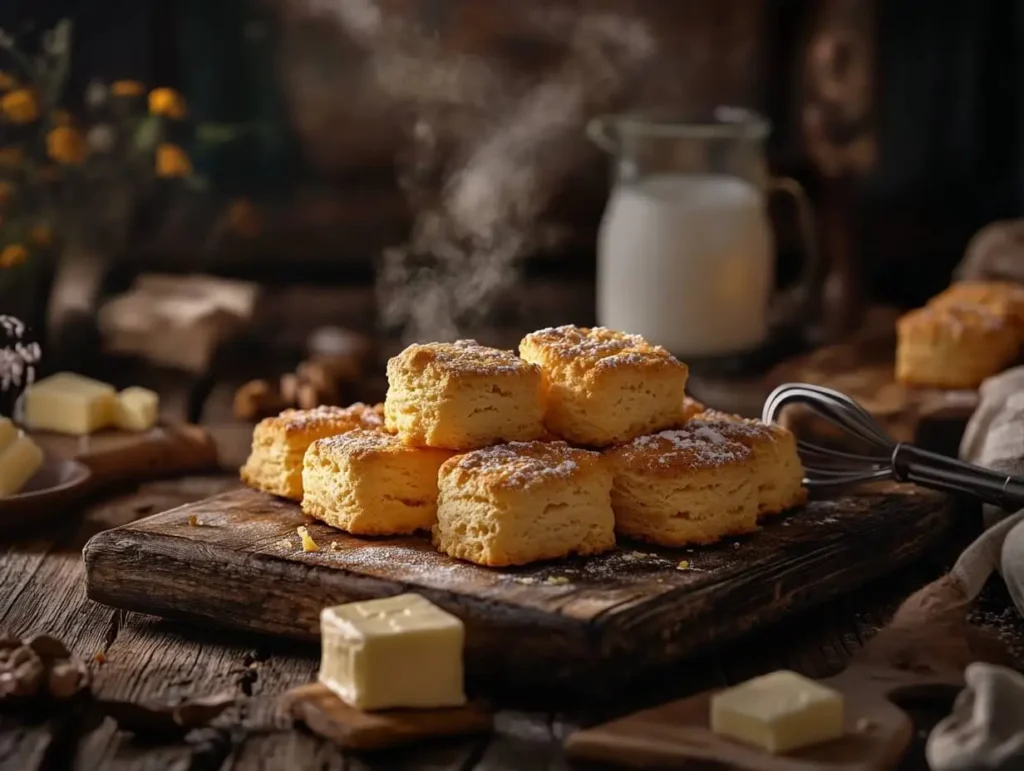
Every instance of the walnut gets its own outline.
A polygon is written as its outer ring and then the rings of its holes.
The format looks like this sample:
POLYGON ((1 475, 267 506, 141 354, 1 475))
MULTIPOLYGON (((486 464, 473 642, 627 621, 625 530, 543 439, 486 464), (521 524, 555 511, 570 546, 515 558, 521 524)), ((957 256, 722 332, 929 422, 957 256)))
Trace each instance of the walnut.
POLYGON ((37 635, 25 641, 9 634, 0 636, 0 702, 10 699, 20 700, 53 698, 60 700, 70 699, 89 685, 89 673, 83 663, 74 656, 60 640, 49 635, 37 635))
POLYGON ((254 380, 246 383, 236 391, 234 399, 233 409, 236 419, 246 421, 254 421, 280 412, 285 406, 278 389, 267 380, 254 380))
POLYGON ((60 700, 70 699, 84 689, 88 683, 88 672, 81 663, 74 659, 55 662, 49 673, 47 687, 50 694, 53 698, 60 700))
POLYGON ((41 658, 29 647, 23 645, 16 648, 9 647, 0 650, 0 700, 11 698, 35 696, 40 690, 45 673, 45 667, 41 658))

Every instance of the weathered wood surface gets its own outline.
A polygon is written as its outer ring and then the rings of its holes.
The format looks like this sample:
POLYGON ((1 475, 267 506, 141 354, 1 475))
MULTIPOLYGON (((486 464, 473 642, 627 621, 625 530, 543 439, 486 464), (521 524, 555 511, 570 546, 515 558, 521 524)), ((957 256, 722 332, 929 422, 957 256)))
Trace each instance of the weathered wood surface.
POLYGON ((511 570, 486 569, 436 553, 426 538, 362 539, 346 535, 304 516, 295 504, 245 488, 96 535, 84 549, 89 597, 111 606, 185 620, 307 640, 317 636, 319 612, 325 605, 416 590, 461 617, 467 625, 467 664, 472 680, 503 691, 557 684, 567 689, 610 692, 712 643, 718 643, 854 588, 919 556, 948 535, 953 521, 947 498, 896 486, 886 491, 820 501, 769 522, 755 535, 703 549, 656 549, 626 542, 615 552, 586 559, 557 561, 511 570), (295 532, 306 524, 321 551, 303 552, 295 532))
MULTIPOLYGON (((516 769, 568 769, 560 744, 574 728, 784 666, 812 676, 825 676, 839 669, 887 619, 899 600, 934 576, 950 555, 939 552, 886 578, 845 594, 828 605, 682 664, 654 684, 622 692, 610 701, 572 706, 553 713, 549 693, 538 691, 516 708, 500 711, 492 736, 452 740, 371 756, 345 754, 327 742, 295 729, 278 714, 277 700, 285 691, 313 680, 317 666, 316 651, 301 645, 157 620, 141 614, 112 610, 86 599, 80 549, 95 532, 231 488, 233 478, 197 478, 148 483, 136 491, 100 501, 35 537, 0 545, 0 627, 17 633, 48 632, 62 637, 78 654, 88 659, 102 650, 106 661, 92 664, 98 694, 104 698, 157 699, 211 694, 227 688, 237 690, 241 704, 218 720, 215 727, 173 744, 150 744, 134 740, 107 721, 93 728, 88 718, 66 720, 57 715, 33 719, 10 715, 0 716, 0 771, 141 771, 145 769, 220 769, 234 771, 292 768, 319 768, 354 771, 419 769, 426 771, 500 771, 516 769)), ((975 618, 1014 644, 1024 640, 1024 626, 1002 593, 988 595, 975 618)), ((903 768, 925 769, 919 736, 903 768)), ((942 715, 940 711, 919 712, 923 728, 942 715)))

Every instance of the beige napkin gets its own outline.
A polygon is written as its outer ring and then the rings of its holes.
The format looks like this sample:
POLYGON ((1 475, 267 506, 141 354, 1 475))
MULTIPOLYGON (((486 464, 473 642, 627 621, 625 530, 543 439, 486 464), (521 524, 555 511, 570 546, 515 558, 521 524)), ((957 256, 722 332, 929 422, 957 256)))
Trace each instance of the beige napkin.
MULTIPOLYGON (((928 763, 934 771, 979 771, 1024 769, 1024 677, 1005 667, 973 662, 965 671, 966 687, 957 698, 952 714, 934 728, 927 741, 926 752, 928 763)), ((1024 367, 1018 367, 987 380, 980 389, 980 404, 969 423, 961 444, 960 455, 963 460, 1010 474, 1021 475, 1024 471, 1024 367)), ((1001 573, 1017 609, 1024 615, 1024 511, 1013 514, 986 505, 985 518, 987 529, 961 556, 953 572, 961 584, 971 588, 970 597, 975 597, 991 574, 997 570, 1001 573)))

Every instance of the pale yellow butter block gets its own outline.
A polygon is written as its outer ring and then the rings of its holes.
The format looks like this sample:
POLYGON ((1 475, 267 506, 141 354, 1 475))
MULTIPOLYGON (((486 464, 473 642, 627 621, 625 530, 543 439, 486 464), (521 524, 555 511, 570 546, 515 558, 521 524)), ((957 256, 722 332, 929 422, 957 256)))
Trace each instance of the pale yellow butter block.
POLYGON ((322 653, 319 680, 349 705, 365 711, 395 708, 434 708, 458 706, 466 702, 463 687, 463 661, 464 627, 460 620, 416 594, 403 594, 388 598, 347 604, 325 609, 321 612, 322 653))
POLYGON ((115 389, 110 385, 72 373, 56 373, 36 383, 26 390, 24 398, 24 424, 32 430, 44 430, 75 435, 82 435, 114 425, 117 408, 117 397, 115 389))
POLYGON ((12 443, 0 452, 0 498, 18 493, 32 477, 43 463, 43 452, 25 433, 19 433, 12 443))
POLYGON ((9 418, 0 417, 0 455, 18 438, 19 430, 9 418))
POLYGON ((133 431, 144 431, 150 429, 157 423, 159 410, 159 396, 154 391, 139 387, 130 387, 121 391, 117 396, 117 405, 115 415, 115 425, 122 430, 133 431))
POLYGON ((791 671, 781 670, 751 680, 716 694, 711 700, 711 727, 713 732, 756 746, 775 755, 841 737, 844 732, 844 701, 841 693, 791 671))

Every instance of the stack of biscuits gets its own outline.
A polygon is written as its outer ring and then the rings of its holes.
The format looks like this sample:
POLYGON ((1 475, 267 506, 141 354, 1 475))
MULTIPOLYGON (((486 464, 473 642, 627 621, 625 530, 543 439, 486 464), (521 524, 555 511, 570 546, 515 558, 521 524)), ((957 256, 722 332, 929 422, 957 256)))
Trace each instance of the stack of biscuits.
POLYGON ((902 316, 897 323, 896 377, 899 382, 909 385, 957 389, 975 389, 987 378, 1000 372, 1018 359, 1024 340, 1024 286, 1005 282, 966 281, 955 283, 924 306, 902 316))
POLYGON ((355 535, 394 535, 430 531, 437 550, 454 557, 487 566, 509 566, 569 556, 594 554, 614 549, 616 534, 665 546, 712 543, 727 535, 753 532, 760 518, 802 504, 806 496, 794 438, 786 429, 707 410, 685 395, 688 368, 663 349, 635 336, 604 329, 566 326, 537 331, 522 339, 518 355, 468 341, 412 345, 387 363, 389 388, 384 405, 323 408, 336 416, 335 430, 289 413, 261 422, 254 433, 253 452, 241 475, 253 487, 300 501, 304 513, 355 535))

